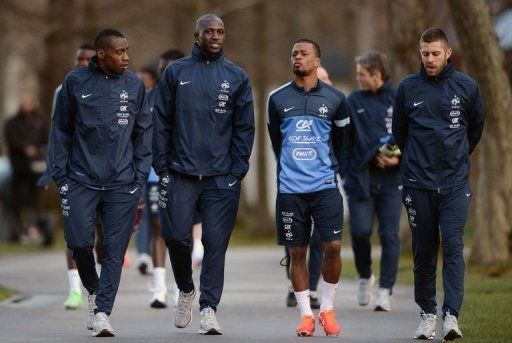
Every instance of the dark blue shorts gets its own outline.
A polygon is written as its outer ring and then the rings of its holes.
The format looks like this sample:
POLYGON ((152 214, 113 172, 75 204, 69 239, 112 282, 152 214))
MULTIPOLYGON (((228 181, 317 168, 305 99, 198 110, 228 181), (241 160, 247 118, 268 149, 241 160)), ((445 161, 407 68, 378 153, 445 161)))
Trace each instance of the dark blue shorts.
POLYGON ((308 246, 311 234, 311 221, 313 220, 320 236, 322 242, 328 242, 337 240, 341 240, 343 225, 343 202, 341 194, 338 188, 333 188, 312 193, 298 194, 278 194, 276 202, 276 217, 277 239, 279 245, 290 247, 308 246))

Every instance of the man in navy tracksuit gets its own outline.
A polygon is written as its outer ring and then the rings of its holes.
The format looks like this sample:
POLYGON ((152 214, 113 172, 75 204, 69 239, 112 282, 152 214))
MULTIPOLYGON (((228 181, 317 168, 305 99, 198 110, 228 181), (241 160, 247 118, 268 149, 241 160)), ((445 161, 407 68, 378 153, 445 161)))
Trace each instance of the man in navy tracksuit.
POLYGON ((390 311, 390 295, 396 279, 399 250, 399 242, 398 235, 400 218, 402 187, 399 172, 399 165, 398 149, 393 150, 394 141, 391 130, 393 106, 395 91, 388 76, 386 56, 379 52, 373 51, 356 58, 356 76, 360 89, 352 93, 348 98, 351 115, 351 132, 346 156, 344 178, 344 188, 347 193, 350 215, 350 229, 356 266, 359 276, 358 304, 365 307, 371 301, 375 277, 372 273, 371 245, 370 240, 374 215, 378 217, 380 242, 382 247, 379 286, 375 303, 375 310, 390 311))
POLYGON ((455 70, 449 58, 452 52, 444 32, 436 27, 424 32, 420 40, 420 50, 422 61, 421 71, 405 78, 398 87, 393 116, 393 133, 403 155, 401 173, 404 186, 403 201, 406 208, 413 239, 414 272, 415 278, 415 300, 421 309, 421 321, 414 337, 423 339, 435 336, 436 314, 436 266, 441 232, 443 255, 443 278, 444 300, 442 308, 444 337, 448 341, 462 336, 457 321, 462 302, 464 273, 463 242, 464 227, 467 217, 471 191, 468 181, 470 162, 469 156, 476 146, 482 134, 484 122, 484 115, 478 84, 468 76, 455 70))
POLYGON ((215 15, 209 14, 198 19, 194 35, 196 40, 191 56, 173 62, 167 67, 160 81, 153 110, 155 130, 153 143, 154 167, 160 179, 161 232, 168 248, 173 271, 180 292, 173 324, 180 329, 188 326, 191 321, 191 307, 195 294, 191 264, 191 237, 196 210, 200 211, 203 224, 202 240, 204 247, 200 288, 200 334, 222 334, 215 315, 223 291, 225 255, 231 233, 235 224, 240 194, 240 184, 248 170, 254 135, 254 119, 252 93, 247 75, 241 68, 224 58, 222 47, 225 35, 224 25, 221 19, 215 15))
POLYGON ((144 95, 144 85, 136 75, 127 70, 128 62, 128 43, 123 34, 116 30, 108 29, 99 33, 95 41, 97 56, 91 59, 88 67, 80 68, 68 74, 63 83, 52 120, 52 176, 59 188, 66 241, 76 263, 83 284, 89 294, 89 309, 86 319, 87 328, 93 329, 93 336, 114 336, 115 332, 110 324, 109 319, 119 284, 124 257, 134 225, 134 220, 141 189, 147 178, 151 164, 152 121, 150 114, 143 111, 144 95), (103 226, 103 264, 100 279, 96 273, 93 251, 95 226, 98 206, 103 226))
POLYGON ((336 176, 346 137, 347 128, 350 121, 347 103, 344 95, 333 87, 318 80, 317 69, 320 64, 321 51, 317 43, 307 39, 300 39, 293 46, 291 59, 295 79, 272 92, 269 97, 268 108, 268 128, 274 152, 278 163, 277 172, 278 193, 276 203, 276 223, 278 243, 289 248, 291 257, 290 276, 301 315, 301 324, 295 329, 298 336, 311 336, 315 329, 315 323, 310 304, 308 269, 306 263, 306 256, 311 233, 311 218, 320 236, 324 253, 322 272, 324 278, 319 320, 327 335, 338 335, 340 331, 334 312, 334 299, 341 271, 341 262, 340 255, 343 220, 343 203, 336 176))

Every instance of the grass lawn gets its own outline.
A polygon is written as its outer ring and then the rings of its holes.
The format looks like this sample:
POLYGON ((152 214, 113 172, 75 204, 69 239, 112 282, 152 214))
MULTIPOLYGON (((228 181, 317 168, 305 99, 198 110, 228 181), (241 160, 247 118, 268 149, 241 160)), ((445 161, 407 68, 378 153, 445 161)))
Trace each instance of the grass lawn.
POLYGON ((12 290, 8 289, 4 287, 0 284, 0 301, 2 301, 11 296, 15 294, 16 294, 16 292, 12 290))
MULTIPOLYGON (((499 278, 493 278, 483 275, 466 273, 464 299, 460 317, 460 326, 464 336, 463 342, 511 342, 512 328, 512 270, 499 278)), ((411 257, 401 257, 399 263, 399 269, 397 277, 397 282, 402 284, 413 285, 413 263, 411 257)), ((342 279, 358 279, 353 260, 345 260, 343 266, 342 279)), ((442 289, 442 279, 441 268, 438 269, 437 288, 439 293, 442 289)), ((379 275, 379 261, 375 260, 373 264, 375 274, 379 275)), ((443 262, 439 260, 440 267, 443 262)), ((351 247, 343 247, 346 249, 351 247)))

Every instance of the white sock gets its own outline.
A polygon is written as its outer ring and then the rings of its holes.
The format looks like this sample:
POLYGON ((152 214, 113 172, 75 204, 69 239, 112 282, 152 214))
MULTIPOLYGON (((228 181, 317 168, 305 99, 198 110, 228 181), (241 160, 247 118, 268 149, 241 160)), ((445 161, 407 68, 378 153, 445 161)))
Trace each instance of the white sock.
POLYGON ((298 292, 294 292, 301 314, 301 317, 308 315, 313 316, 313 313, 310 306, 310 300, 309 289, 304 291, 298 292))
POLYGON ((154 284, 154 288, 158 290, 160 292, 167 292, 166 281, 166 269, 163 267, 154 267, 153 270, 154 284))
POLYGON ((204 248, 202 244, 201 238, 194 238, 192 255, 193 259, 198 260, 202 260, 204 252, 204 248))
POLYGON ((336 292, 338 285, 338 283, 334 284, 328 283, 324 281, 323 280, 322 296, 322 300, 320 310, 320 312, 334 308, 334 300, 336 292))
POLYGON ((97 275, 98 275, 99 278, 101 274, 101 268, 102 268, 101 264, 96 264, 95 266, 97 275))
POLYGON ((67 273, 70 292, 73 291, 82 294, 81 286, 81 282, 78 271, 77 269, 68 269, 67 273))

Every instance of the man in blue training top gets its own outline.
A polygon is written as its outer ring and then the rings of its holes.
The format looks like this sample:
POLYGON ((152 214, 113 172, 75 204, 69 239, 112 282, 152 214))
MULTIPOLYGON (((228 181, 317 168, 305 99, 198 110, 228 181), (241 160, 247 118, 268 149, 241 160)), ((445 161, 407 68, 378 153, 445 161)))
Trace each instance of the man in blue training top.
POLYGON ((420 40, 420 51, 422 63, 420 72, 409 75, 401 83, 397 90, 393 116, 393 133, 403 154, 401 173, 403 185, 403 202, 407 210, 413 243, 415 300, 421 309, 421 321, 413 337, 419 339, 432 339, 435 335, 437 306, 436 299, 436 268, 441 232, 443 256, 443 279, 444 299, 442 308, 444 339, 449 340, 462 337, 457 321, 462 303, 464 275, 463 240, 464 228, 467 218, 471 192, 468 180, 470 167, 469 156, 475 148, 482 135, 485 118, 478 85, 473 79, 455 70, 450 58, 452 52, 445 33, 440 28, 430 28, 423 33, 420 40))
POLYGON ((399 172, 399 153, 392 136, 392 116, 395 91, 389 80, 386 56, 379 52, 373 51, 356 58, 356 78, 360 89, 351 93, 348 99, 351 115, 351 123, 347 157, 344 163, 344 188, 347 193, 350 216, 350 230, 356 268, 360 278, 357 298, 360 306, 367 306, 372 298, 372 287, 375 281, 375 277, 372 272, 371 245, 370 239, 372 231, 373 217, 377 216, 379 224, 378 230, 382 250, 381 255, 379 285, 374 309, 378 311, 391 311, 390 297, 397 273, 399 250, 399 240, 398 235, 400 219, 402 187, 399 172))
POLYGON ((334 316, 334 299, 341 271, 341 237, 343 222, 343 203, 336 176, 348 126, 350 121, 347 103, 344 94, 317 79, 317 69, 320 64, 321 51, 317 43, 307 39, 300 39, 293 46, 291 60, 295 79, 277 89, 270 94, 268 106, 268 128, 274 152, 278 162, 277 175, 278 192, 276 206, 276 220, 278 243, 289 248, 291 257, 290 277, 301 313, 301 324, 295 329, 298 336, 311 336, 315 329, 315 323, 310 304, 308 272, 306 258, 311 229, 310 221, 313 220, 321 238, 324 255, 322 273, 324 279, 319 321, 327 335, 339 335, 340 329, 334 316))

